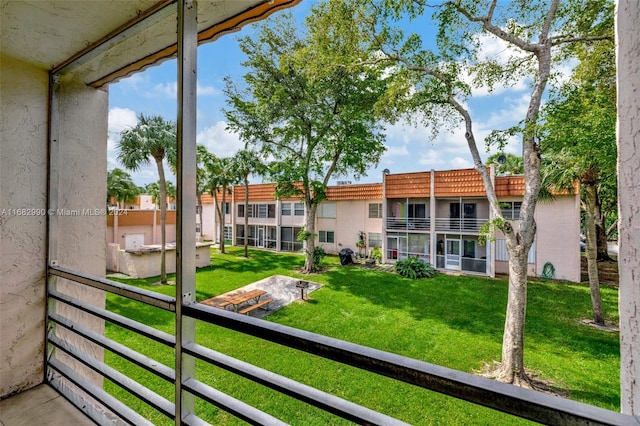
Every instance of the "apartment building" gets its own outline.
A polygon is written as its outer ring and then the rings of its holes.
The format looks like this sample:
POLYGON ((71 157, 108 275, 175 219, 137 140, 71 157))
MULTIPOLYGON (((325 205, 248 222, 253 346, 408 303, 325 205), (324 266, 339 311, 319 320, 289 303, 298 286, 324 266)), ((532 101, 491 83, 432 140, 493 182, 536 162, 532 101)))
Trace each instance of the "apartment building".
MULTIPOLYGON (((494 240, 480 243, 480 228, 493 218, 480 174, 474 169, 384 174, 382 183, 331 186, 327 190, 327 198, 319 204, 316 219, 317 245, 323 247, 327 253, 336 254, 345 247, 367 256, 375 246, 382 248, 384 262, 391 263, 410 257, 417 257, 433 264, 437 269, 492 276, 509 272, 505 236, 498 232, 494 240), (360 240, 364 241, 365 247, 356 247, 360 240)), ((539 202, 536 210, 537 236, 529 254, 528 275, 541 276, 545 267, 552 267, 555 278, 578 282, 580 278, 579 237, 580 220, 578 195, 560 194, 551 202, 539 202)), ((249 185, 248 226, 248 246, 283 251, 300 251, 304 245, 296 240, 296 235, 305 226, 305 209, 303 201, 295 198, 279 199, 275 198, 275 183, 249 185)), ((235 186, 224 208, 224 238, 236 245, 244 245, 245 186, 235 186)), ((492 176, 505 219, 517 221, 524 192, 524 176, 492 176)), ((215 236, 214 241, 219 238, 212 197, 203 195, 203 237, 215 236)))

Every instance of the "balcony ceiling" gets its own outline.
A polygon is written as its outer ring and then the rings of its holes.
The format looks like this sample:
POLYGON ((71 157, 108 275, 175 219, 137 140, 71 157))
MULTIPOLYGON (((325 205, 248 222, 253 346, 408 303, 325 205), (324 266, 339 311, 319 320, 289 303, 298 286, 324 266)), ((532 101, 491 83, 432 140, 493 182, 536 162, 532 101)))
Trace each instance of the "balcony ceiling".
MULTIPOLYGON (((0 0, 1 32, 1 50, 2 54, 45 69, 55 68, 75 55, 146 12, 155 8, 163 10, 154 18, 138 26, 123 37, 108 43, 108 48, 99 54, 75 64, 73 71, 80 74, 85 83, 98 86, 174 55, 176 39, 176 6, 172 1, 141 0, 0 0)), ((234 30, 251 21, 262 19, 275 10, 295 5, 301 0, 199 0, 198 5, 198 27, 201 42, 213 40, 220 34, 234 30)))

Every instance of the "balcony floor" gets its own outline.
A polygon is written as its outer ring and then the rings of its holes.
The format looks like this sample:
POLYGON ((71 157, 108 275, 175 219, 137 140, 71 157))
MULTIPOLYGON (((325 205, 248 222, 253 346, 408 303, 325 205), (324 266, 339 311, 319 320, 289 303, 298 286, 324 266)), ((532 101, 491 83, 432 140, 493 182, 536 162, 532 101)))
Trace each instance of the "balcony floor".
POLYGON ((96 425, 91 420, 48 385, 39 385, 39 386, 13 396, 0 402, 0 426, 41 425, 55 426, 80 425, 96 425))

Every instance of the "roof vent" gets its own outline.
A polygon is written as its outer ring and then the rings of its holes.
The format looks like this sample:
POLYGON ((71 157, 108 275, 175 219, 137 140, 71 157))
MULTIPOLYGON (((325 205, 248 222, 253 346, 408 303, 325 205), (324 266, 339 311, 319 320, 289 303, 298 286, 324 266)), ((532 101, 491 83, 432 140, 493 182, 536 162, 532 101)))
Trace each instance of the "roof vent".
POLYGON ((352 184, 352 181, 337 181, 337 185, 339 186, 350 185, 352 184))

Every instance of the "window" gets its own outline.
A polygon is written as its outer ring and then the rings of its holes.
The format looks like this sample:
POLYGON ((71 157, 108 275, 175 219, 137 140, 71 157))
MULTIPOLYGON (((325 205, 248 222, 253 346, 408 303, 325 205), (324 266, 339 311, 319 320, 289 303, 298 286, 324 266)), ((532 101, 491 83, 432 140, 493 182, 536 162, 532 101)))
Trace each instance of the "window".
POLYGON ((522 202, 500 202, 502 214, 505 219, 511 220, 515 220, 519 219, 522 202))
POLYGON ((411 218, 426 218, 426 204, 409 204, 408 207, 408 217, 411 218))
POLYGON ((319 242, 324 243, 334 243, 334 231, 319 231, 319 242))
POLYGON ((200 212, 200 206, 198 205, 196 205, 196 214, 199 214, 200 212))
POLYGON ((373 204, 369 204, 369 218, 382 218, 382 204, 380 203, 371 203, 373 204))
POLYGON ((475 241, 473 240, 464 240, 463 245, 463 250, 464 248, 463 255, 464 257, 475 258, 475 241))
POLYGON ((267 205, 265 204, 258 204, 258 218, 266 218, 267 216, 267 205))
POLYGON ((224 226, 224 239, 227 240, 231 240, 232 238, 232 232, 233 230, 232 226, 224 226))
POLYGON ((225 202, 225 214, 230 214, 230 202, 225 202))
POLYGON ((336 218, 336 203, 320 203, 318 206, 318 217, 321 218, 336 218))
POLYGON ((244 204, 240 204, 242 205, 238 205, 238 217, 244 217, 244 211, 245 207, 244 204))
POLYGON ((199 223, 196 223, 196 232, 198 235, 201 231, 201 227, 199 223))
POLYGON ((282 203, 281 208, 281 215, 284 216, 291 216, 291 203, 282 203))
POLYGON ((377 246, 378 247, 382 247, 382 234, 380 233, 368 233, 368 247, 372 248, 377 246))
POLYGON ((304 216, 304 204, 302 203, 294 203, 294 212, 295 216, 304 216))
POLYGON ((275 218, 276 214, 276 208, 275 204, 268 204, 267 207, 267 217, 270 218, 275 218))

